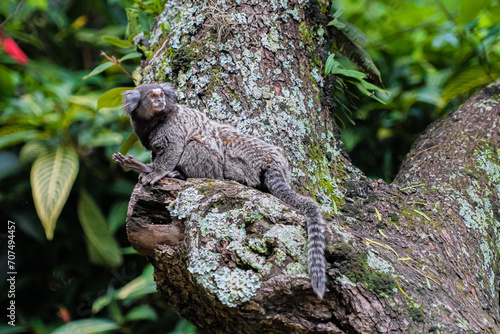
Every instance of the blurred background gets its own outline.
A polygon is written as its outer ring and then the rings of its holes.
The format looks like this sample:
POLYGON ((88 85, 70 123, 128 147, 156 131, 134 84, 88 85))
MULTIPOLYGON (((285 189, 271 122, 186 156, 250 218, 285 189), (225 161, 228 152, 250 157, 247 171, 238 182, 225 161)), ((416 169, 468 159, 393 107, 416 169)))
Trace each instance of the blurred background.
MULTIPOLYGON (((129 246, 124 225, 128 201, 137 179, 137 174, 124 172, 109 159, 125 143, 135 157, 146 160, 149 154, 136 144, 132 145, 130 122, 121 115, 121 87, 133 87, 134 71, 140 63, 140 55, 133 46, 133 37, 142 32, 147 36, 156 17, 162 10, 166 0, 67 0, 2 0, 0 4, 0 168, 1 269, 0 274, 1 305, 7 305, 7 249, 15 252, 16 288, 16 328, 1 322, 0 333, 93 333, 109 331, 120 333, 196 333, 194 327, 180 318, 156 293, 151 266, 129 246), (15 234, 6 229, 8 220, 15 222, 15 234)), ((429 124, 454 110, 468 97, 500 77, 500 5, 498 1, 442 0, 385 1, 367 0, 334 0, 331 4, 332 12, 337 15, 333 24, 366 53, 380 73, 383 89, 360 89, 346 71, 337 70, 335 86, 336 117, 347 150, 355 164, 371 178, 391 181, 414 140, 429 124), (370 96, 373 90, 378 90, 377 96, 370 96)), ((361 71, 338 46, 329 67, 361 71)))

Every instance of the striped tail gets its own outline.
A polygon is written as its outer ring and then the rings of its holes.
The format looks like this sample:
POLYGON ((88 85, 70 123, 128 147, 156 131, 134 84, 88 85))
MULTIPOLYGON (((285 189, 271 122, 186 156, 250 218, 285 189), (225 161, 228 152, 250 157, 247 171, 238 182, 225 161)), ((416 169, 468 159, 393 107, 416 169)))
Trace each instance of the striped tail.
POLYGON ((290 185, 286 181, 284 176, 282 170, 276 168, 268 169, 265 175, 265 183, 271 194, 272 194, 287 204, 301 211, 307 217, 308 247, 308 270, 313 289, 320 299, 322 299, 325 291, 326 270, 325 257, 324 253, 325 251, 324 224, 321 216, 319 207, 315 201, 308 197, 301 196, 291 189, 290 185))

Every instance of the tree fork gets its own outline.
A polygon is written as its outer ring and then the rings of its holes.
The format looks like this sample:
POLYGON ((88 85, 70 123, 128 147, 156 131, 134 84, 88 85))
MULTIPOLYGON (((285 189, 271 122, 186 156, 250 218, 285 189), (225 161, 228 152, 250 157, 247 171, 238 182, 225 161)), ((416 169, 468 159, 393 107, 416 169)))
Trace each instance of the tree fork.
POLYGON ((284 147, 294 175, 294 188, 305 194, 313 195, 322 207, 327 227, 327 292, 322 302, 314 295, 307 277, 304 220, 301 215, 272 196, 233 182, 196 179, 182 181, 165 179, 156 187, 137 185, 130 202, 127 225, 130 241, 139 252, 149 256, 155 267, 155 276, 159 292, 187 319, 210 332, 255 333, 428 333, 500 332, 499 260, 500 254, 500 230, 499 87, 487 88, 469 100, 452 115, 431 125, 413 146, 394 182, 389 185, 369 180, 351 164, 343 150, 322 83, 321 61, 335 37, 322 2, 242 0, 211 3, 170 1, 153 32, 153 55, 142 71, 144 83, 171 81, 178 87, 180 101, 203 110, 213 119, 237 124, 238 128, 284 147), (171 22, 172 31, 161 37, 161 22, 171 22))

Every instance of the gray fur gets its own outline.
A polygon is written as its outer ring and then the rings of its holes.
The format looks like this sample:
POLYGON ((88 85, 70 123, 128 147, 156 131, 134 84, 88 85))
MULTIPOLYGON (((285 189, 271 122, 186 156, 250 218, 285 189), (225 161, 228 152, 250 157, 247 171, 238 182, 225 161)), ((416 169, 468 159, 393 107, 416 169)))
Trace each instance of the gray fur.
MULTIPOLYGON (((175 90, 171 84, 164 83, 159 85, 152 84, 142 85, 133 90, 124 92, 124 110, 130 117, 135 130, 144 146, 152 151, 152 163, 148 166, 153 170, 148 173, 141 171, 140 180, 145 184, 153 184, 163 178, 179 174, 191 178, 229 179, 262 190, 266 190, 286 203, 300 210, 307 218, 308 242, 308 260, 309 274, 313 288, 317 295, 322 298, 325 291, 325 242, 323 229, 324 225, 318 205, 311 199, 298 194, 290 188, 291 177, 288 163, 281 148, 270 144, 258 138, 242 133, 233 127, 212 121, 198 111, 175 103, 175 90), (164 109, 157 111, 159 105, 163 106, 158 100, 164 98, 164 109)), ((123 165, 124 157, 117 155, 114 160, 123 165)), ((125 160, 129 166, 136 166, 129 160, 125 160)))

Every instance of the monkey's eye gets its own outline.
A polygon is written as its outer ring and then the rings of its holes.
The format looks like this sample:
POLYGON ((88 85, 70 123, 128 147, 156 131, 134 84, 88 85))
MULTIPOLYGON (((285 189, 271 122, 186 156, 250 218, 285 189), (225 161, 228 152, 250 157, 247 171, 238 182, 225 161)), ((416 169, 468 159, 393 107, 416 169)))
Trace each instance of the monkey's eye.
POLYGON ((151 92, 153 93, 148 94, 148 98, 162 98, 164 97, 164 93, 162 92, 156 93, 158 92, 151 92))

